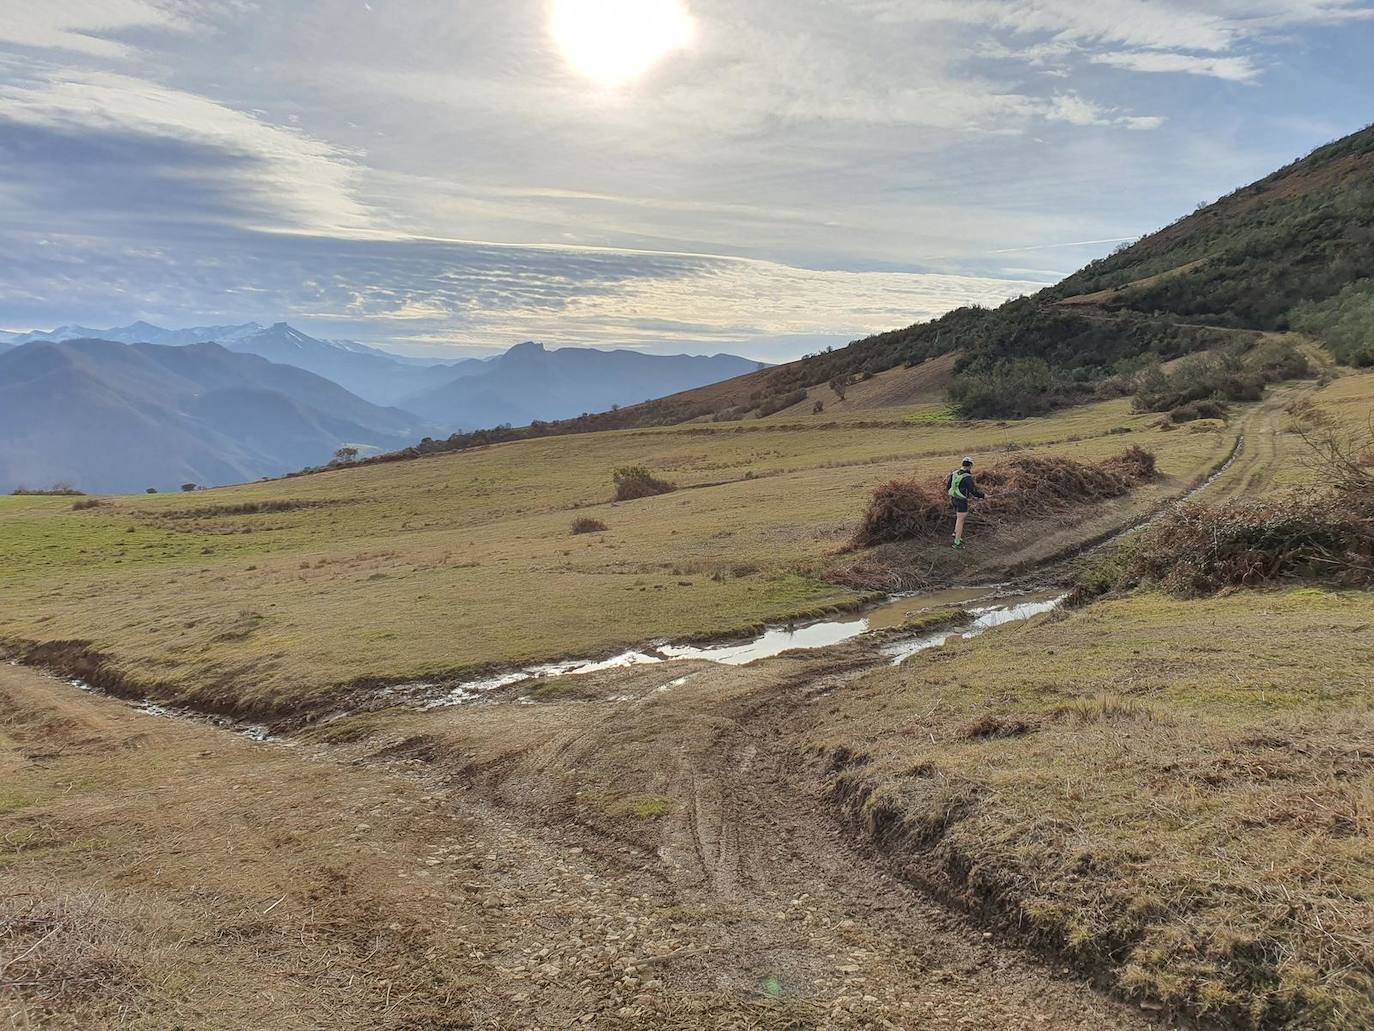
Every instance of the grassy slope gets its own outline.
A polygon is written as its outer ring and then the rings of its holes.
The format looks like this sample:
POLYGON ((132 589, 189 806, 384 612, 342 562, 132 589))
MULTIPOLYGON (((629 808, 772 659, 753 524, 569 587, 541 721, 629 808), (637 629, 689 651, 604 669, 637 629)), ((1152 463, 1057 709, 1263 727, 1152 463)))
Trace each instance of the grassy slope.
MULTIPOLYGON (((910 877, 1098 970, 1137 998, 1217 1017, 1239 1027, 1364 1028, 1374 1022, 1374 708, 1368 672, 1374 665, 1374 594, 1299 588, 1186 602, 1146 592, 948 647, 901 668, 876 674, 838 698, 812 744, 828 758, 832 795, 910 877)), ((1251 460, 1217 479, 1210 494, 1229 499, 1300 484, 1311 477, 1312 459, 1285 419, 1267 420, 1246 441, 1251 460)), ((1316 396, 1326 414, 1349 426, 1366 425, 1374 412, 1374 374, 1341 377, 1316 396)))
POLYGON ((126 674, 210 705, 292 706, 328 687, 368 677, 417 677, 450 670, 602 652, 659 638, 730 632, 768 620, 855 601, 858 596, 816 578, 827 554, 846 538, 871 488, 901 474, 939 478, 963 452, 990 457, 1008 444, 1099 460, 1133 442, 1156 452, 1175 486, 1195 478, 1228 451, 1227 433, 1160 432, 1120 400, 1012 425, 903 422, 910 409, 892 409, 880 427, 701 426, 544 439, 422 460, 189 495, 115 499, 91 511, 73 511, 70 499, 0 498, 0 638, 23 641, 88 641, 126 674), (622 505, 608 504, 612 468, 642 462, 685 487, 718 484, 622 505), (219 505, 276 501, 316 503, 318 507, 240 516, 176 517, 176 513, 219 505), (592 515, 611 527, 607 534, 572 537, 573 515, 592 515))
POLYGON ((1374 712, 1366 673, 1374 664, 1374 596, 1298 590, 1187 603, 1149 595, 1102 604, 1057 620, 976 640, 870 679, 838 703, 835 720, 816 742, 844 764, 832 788, 908 874, 1096 966, 1108 965, 1125 991, 1247 1023, 1275 1024, 1300 1011, 1307 1026, 1362 1027, 1374 1018, 1374 853, 1370 815, 1374 797, 1374 712))

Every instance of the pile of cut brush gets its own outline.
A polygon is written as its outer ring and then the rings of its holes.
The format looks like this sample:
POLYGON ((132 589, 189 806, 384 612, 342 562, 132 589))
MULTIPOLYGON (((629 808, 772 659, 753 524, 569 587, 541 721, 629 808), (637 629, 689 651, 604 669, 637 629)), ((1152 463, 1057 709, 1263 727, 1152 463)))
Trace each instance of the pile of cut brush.
POLYGON ((1284 580, 1318 579, 1349 586, 1374 584, 1374 483, 1345 483, 1317 494, 1293 493, 1231 502, 1221 506, 1185 505, 1145 530, 1123 577, 1123 587, 1149 583, 1180 596, 1200 596, 1284 580))
MULTIPOLYGON (((993 524, 1011 517, 1019 521, 1051 514, 1070 506, 1124 496, 1134 488, 1157 478, 1155 455, 1133 445, 1122 454, 1094 466, 1060 456, 1020 457, 977 473, 978 488, 987 490, 990 498, 976 507, 980 520, 993 524)), ((943 483, 894 481, 877 488, 850 545, 856 549, 877 544, 947 535, 951 527, 951 504, 943 483)))

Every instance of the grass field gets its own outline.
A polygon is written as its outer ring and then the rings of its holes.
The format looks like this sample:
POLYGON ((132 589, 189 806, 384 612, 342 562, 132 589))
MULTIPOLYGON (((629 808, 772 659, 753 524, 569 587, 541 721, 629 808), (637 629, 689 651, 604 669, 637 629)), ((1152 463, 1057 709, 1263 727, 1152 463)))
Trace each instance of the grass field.
POLYGON ((1155 452, 1174 489, 1202 475, 1232 448, 1235 432, 1161 431, 1156 416, 1134 416, 1123 399, 1013 424, 910 423, 911 408, 867 411, 867 425, 726 424, 542 439, 393 465, 374 466, 195 494, 106 499, 100 506, 77 512, 70 498, 0 498, 0 638, 18 642, 86 642, 126 678, 155 692, 218 708, 290 709, 338 685, 374 678, 406 678, 613 650, 651 640, 729 633, 772 620, 855 603, 861 596, 820 579, 826 556, 846 539, 873 486, 898 476, 942 477, 964 452, 994 461, 1004 449, 1059 452, 1095 462, 1133 443, 1155 452), (610 504, 612 469, 642 464, 681 487, 676 493, 623 504, 610 504), (571 523, 578 515, 600 519, 606 533, 572 536, 571 523))
POLYGON ((838 699, 815 744, 833 761, 832 793, 909 876, 1096 969, 1109 969, 1123 992, 1251 1027, 1368 1027, 1374 1018, 1374 761, 1374 704, 1368 673, 1374 666, 1374 594, 1297 589, 1187 602, 1145 593, 947 648, 924 661, 873 676, 838 699))

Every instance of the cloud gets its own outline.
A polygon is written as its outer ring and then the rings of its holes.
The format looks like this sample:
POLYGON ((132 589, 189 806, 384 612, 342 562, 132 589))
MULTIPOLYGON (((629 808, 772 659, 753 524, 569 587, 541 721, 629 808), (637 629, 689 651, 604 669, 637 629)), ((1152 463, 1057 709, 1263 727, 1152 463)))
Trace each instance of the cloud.
POLYGON ((126 45, 108 36, 133 29, 156 29, 178 32, 190 31, 192 23, 176 8, 141 0, 20 0, 6 4, 0 23, 0 44, 65 51, 103 57, 121 57, 131 53, 126 45))
POLYGON ((1261 70, 1250 57, 1223 57, 1155 51, 1115 51, 1095 55, 1090 59, 1094 63, 1148 73, 1184 73, 1246 83, 1255 81, 1261 74, 1261 70))
POLYGON ((1273 29, 1300 24, 1328 24, 1370 18, 1374 13, 1363 0, 1148 0, 1007 0, 859 0, 861 7, 886 21, 950 21, 1026 35, 1048 35, 1056 42, 1109 43, 1163 50, 1222 52, 1273 29))
POLYGON ((182 248, 178 260, 129 240, 118 247, 82 237, 19 235, 0 236, 0 310, 12 311, 5 322, 26 325, 62 295, 80 299, 81 308, 66 307, 57 322, 121 322, 144 318, 163 324, 199 324, 285 318, 301 321, 324 335, 394 343, 449 342, 500 347, 533 337, 555 344, 633 346, 655 351, 716 350, 791 337, 853 338, 932 317, 959 305, 990 305, 1043 286, 1043 281, 893 272, 851 272, 804 269, 775 262, 698 255, 420 240, 354 239, 242 232, 182 248))
POLYGON ((1059 121, 1078 126, 1113 126, 1136 130, 1150 130, 1162 127, 1167 120, 1161 116, 1135 116, 1122 114, 1116 108, 1106 108, 1076 94, 1060 94, 1047 105, 1045 117, 1051 121, 1059 121))
MULTIPOLYGON (((130 159, 125 164, 131 174, 144 180, 143 192, 161 180, 176 198, 201 189, 230 203, 215 204, 222 218, 237 204, 242 220, 264 219, 311 227, 341 229, 366 225, 370 216, 354 198, 350 187, 356 170, 349 154, 296 129, 276 126, 208 98, 135 77, 99 71, 57 73, 0 85, 0 121, 15 129, 46 133, 51 141, 65 140, 69 160, 53 160, 44 174, 58 179, 45 185, 55 189, 66 176, 79 183, 93 170, 82 162, 83 151, 113 144, 130 159), (178 160, 158 160, 177 151, 178 160)), ((99 186, 86 190, 85 200, 99 201, 99 186)), ((166 213, 195 217, 191 206, 166 213)))

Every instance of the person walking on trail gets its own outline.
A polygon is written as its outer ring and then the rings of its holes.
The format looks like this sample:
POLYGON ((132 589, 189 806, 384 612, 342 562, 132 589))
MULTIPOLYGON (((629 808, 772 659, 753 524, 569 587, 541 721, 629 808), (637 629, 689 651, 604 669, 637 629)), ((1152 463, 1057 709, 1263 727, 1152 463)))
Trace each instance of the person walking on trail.
POLYGON ((969 498, 985 499, 985 494, 978 490, 972 474, 973 462, 972 457, 964 457, 960 468, 951 473, 947 480, 946 486, 956 517, 953 545, 955 549, 962 549, 965 524, 969 510, 969 498))

